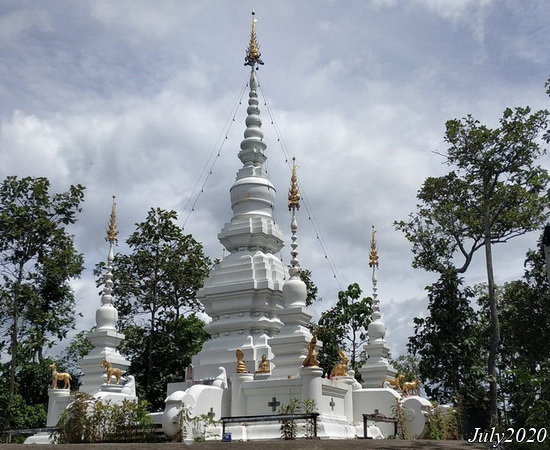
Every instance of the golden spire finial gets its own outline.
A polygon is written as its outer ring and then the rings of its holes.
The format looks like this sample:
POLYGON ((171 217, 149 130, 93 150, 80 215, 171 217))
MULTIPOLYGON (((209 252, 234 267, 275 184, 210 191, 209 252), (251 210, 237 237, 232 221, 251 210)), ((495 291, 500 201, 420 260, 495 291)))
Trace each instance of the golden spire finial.
POLYGON ((118 232, 116 224, 116 201, 115 203, 116 196, 113 194, 112 208, 111 211, 108 229, 107 230, 106 240, 111 243, 116 243, 117 241, 118 232))
POLYGON ((256 25, 255 12, 253 9, 252 14, 252 23, 251 27, 250 42, 246 54, 245 60, 245 64, 253 67, 257 64, 264 65, 263 61, 260 59, 261 55, 258 44, 256 34, 256 25))
POLYGON ((369 267, 378 267, 379 262, 379 258, 376 245, 375 235, 376 231, 374 225, 372 227, 371 243, 369 255, 369 267))
POLYGON ((290 212, 293 208, 300 209, 300 195, 298 189, 297 176, 296 171, 297 167, 295 163, 295 159, 293 156, 293 163, 291 179, 291 186, 289 190, 288 199, 288 206, 290 212))

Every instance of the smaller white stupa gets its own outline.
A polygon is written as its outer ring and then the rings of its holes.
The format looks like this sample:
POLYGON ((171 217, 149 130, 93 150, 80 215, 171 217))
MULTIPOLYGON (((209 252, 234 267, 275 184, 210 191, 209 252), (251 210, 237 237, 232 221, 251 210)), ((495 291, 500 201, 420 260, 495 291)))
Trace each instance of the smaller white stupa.
MULTIPOLYGON (((113 304, 112 290, 113 286, 113 268, 114 252, 113 248, 117 241, 116 212, 115 196, 114 195, 106 239, 109 243, 109 250, 104 281, 105 286, 101 298, 101 305, 96 312, 96 329, 87 335, 93 345, 92 350, 78 362, 84 374, 82 386, 80 390, 89 394, 94 398, 105 401, 120 402, 124 400, 137 400, 134 376, 129 375, 125 377, 121 376, 131 364, 118 352, 117 347, 126 337, 115 329, 118 318, 118 312, 113 304), (111 371, 106 370, 108 361, 111 371)), ((48 408, 46 426, 55 427, 62 413, 74 400, 74 396, 68 387, 59 388, 55 379, 48 391, 48 408)), ((53 443, 48 432, 40 432, 26 439, 25 444, 48 444, 53 443)), ((70 379, 70 374, 59 374, 65 375, 70 379)))
POLYGON ((81 391, 91 394, 95 394, 100 391, 102 386, 106 381, 104 361, 108 362, 113 369, 119 369, 125 373, 131 363, 120 354, 117 348, 125 338, 124 334, 119 333, 116 328, 118 317, 118 312, 113 303, 112 291, 113 285, 113 276, 114 246, 117 241, 118 233, 116 223, 116 206, 114 194, 106 240, 109 244, 106 271, 104 278, 104 288, 101 300, 101 305, 96 312, 96 329, 88 334, 88 338, 93 345, 93 349, 78 362, 84 374, 81 391))
POLYGON ((306 308, 307 287, 300 277, 300 267, 297 248, 297 233, 298 227, 296 212, 300 207, 300 197, 297 180, 295 158, 293 158, 293 165, 291 179, 291 185, 288 197, 288 206, 291 213, 291 257, 289 271, 290 278, 285 283, 283 287, 283 295, 284 301, 283 308, 279 313, 279 319, 285 324, 279 333, 269 340, 269 344, 274 355, 273 362, 274 366, 270 378, 285 378, 298 376, 308 352, 306 347, 313 337, 308 327, 313 314, 306 308))
POLYGON ((375 236, 376 232, 374 225, 372 228, 371 245, 369 255, 369 265, 372 269, 373 299, 373 307, 372 320, 367 329, 368 339, 368 343, 363 347, 368 356, 367 361, 360 370, 363 381, 363 387, 368 388, 378 388, 386 379, 395 377, 397 370, 389 363, 388 358, 390 349, 385 340, 386 326, 381 319, 380 304, 377 291, 377 278, 376 274, 379 263, 379 259, 375 236))

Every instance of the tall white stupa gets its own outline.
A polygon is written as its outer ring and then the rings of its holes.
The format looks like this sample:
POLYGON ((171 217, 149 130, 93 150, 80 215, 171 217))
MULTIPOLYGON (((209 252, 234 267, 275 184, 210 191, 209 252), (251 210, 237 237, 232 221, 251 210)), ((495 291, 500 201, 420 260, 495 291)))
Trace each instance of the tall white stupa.
POLYGON ((269 353, 268 338, 276 334, 283 325, 277 314, 283 307, 282 289, 288 270, 276 255, 284 245, 282 232, 273 217, 273 207, 276 190, 267 175, 265 167, 266 151, 258 100, 256 71, 262 62, 256 37, 255 22, 253 18, 250 41, 244 64, 250 66, 249 98, 246 121, 246 128, 238 156, 243 164, 230 191, 231 205, 234 215, 217 236, 219 240, 229 253, 221 262, 214 267, 197 296, 213 321, 204 327, 211 337, 193 359, 195 379, 214 377, 219 373, 218 367, 223 366, 232 369, 235 363, 235 350, 240 348, 244 351, 248 369, 252 373, 264 354, 269 353))

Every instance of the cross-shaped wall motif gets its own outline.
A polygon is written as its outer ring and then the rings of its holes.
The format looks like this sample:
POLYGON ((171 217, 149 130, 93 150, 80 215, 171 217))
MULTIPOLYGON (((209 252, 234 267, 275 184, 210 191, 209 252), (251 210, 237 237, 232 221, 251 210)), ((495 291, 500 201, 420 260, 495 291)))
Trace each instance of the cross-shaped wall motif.
POLYGON ((211 407, 209 412, 207 414, 212 420, 215 416, 215 413, 213 409, 213 407, 211 407))
POLYGON ((277 407, 280 406, 280 402, 276 400, 276 397, 272 397, 272 401, 270 402, 268 402, 268 407, 269 405, 272 409, 272 411, 276 411, 277 407))
POLYGON ((331 397, 331 400, 329 404, 331 406, 331 410, 334 411, 334 406, 336 405, 334 401, 333 397, 331 397))

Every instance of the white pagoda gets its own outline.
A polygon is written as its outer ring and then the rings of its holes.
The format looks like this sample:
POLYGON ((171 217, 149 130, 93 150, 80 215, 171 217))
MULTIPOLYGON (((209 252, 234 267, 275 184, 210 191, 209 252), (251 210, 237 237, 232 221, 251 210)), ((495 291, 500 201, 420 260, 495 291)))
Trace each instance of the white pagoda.
MULTIPOLYGON (((323 378, 323 369, 317 366, 316 351, 320 345, 307 329, 312 315, 306 307, 306 285, 300 278, 297 244, 299 196, 295 164, 292 170, 289 206, 291 213, 291 253, 290 268, 286 267, 276 255, 284 246, 283 235, 273 216, 275 189, 267 176, 265 168, 267 146, 264 140, 258 100, 256 70, 262 63, 256 35, 256 22, 253 14, 250 40, 244 64, 250 67, 249 97, 245 131, 238 155, 243 164, 230 191, 233 216, 217 236, 229 253, 213 268, 198 295, 212 321, 205 327, 211 337, 193 359, 184 382, 168 384, 165 410, 161 419, 164 431, 169 437, 188 436, 194 419, 206 415, 217 420, 223 417, 236 420, 226 428, 235 439, 271 439, 280 437, 280 425, 276 419, 270 422, 257 422, 247 419, 277 415, 281 406, 289 403, 292 398, 313 400, 319 415, 317 422, 317 437, 346 439, 361 436, 380 437, 394 434, 393 423, 366 423, 362 414, 381 414, 391 417, 397 402, 402 402, 407 410, 410 435, 420 435, 424 428, 424 410, 430 402, 415 396, 403 400, 401 394, 388 387, 381 387, 385 376, 393 374, 386 364, 387 347, 383 341, 385 330, 380 328, 379 309, 375 309, 374 327, 368 327, 373 343, 367 349, 374 358, 365 373, 369 381, 369 388, 362 387, 341 363, 337 377, 323 378)), ((221 432, 213 426, 209 435, 219 440, 221 432)))

